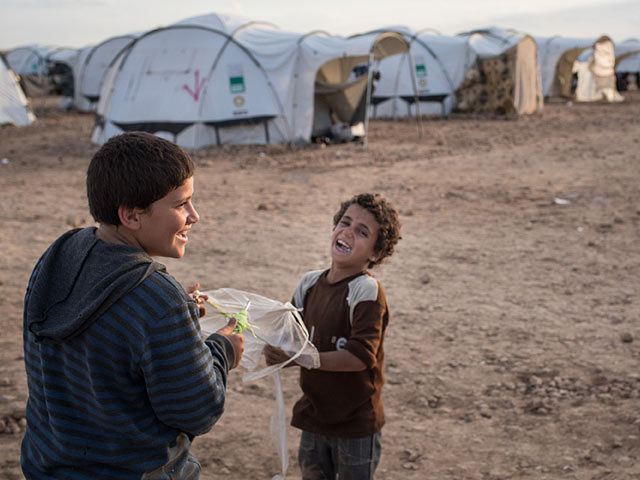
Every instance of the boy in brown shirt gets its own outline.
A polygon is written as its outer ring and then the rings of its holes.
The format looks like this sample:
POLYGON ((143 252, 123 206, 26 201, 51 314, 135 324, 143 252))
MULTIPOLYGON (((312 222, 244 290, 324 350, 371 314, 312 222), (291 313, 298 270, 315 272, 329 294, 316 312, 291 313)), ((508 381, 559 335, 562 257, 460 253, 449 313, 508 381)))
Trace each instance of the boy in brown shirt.
MULTIPOLYGON (((320 367, 311 370, 301 369, 300 380, 303 395, 294 406, 292 425, 302 430, 299 452, 299 462, 303 479, 335 479, 337 474, 341 480, 372 479, 380 458, 380 431, 385 422, 381 394, 383 384, 384 336, 389 319, 389 313, 382 286, 366 271, 392 254, 401 234, 397 210, 380 195, 364 193, 344 202, 333 218, 334 228, 331 238, 331 267, 326 271, 310 271, 302 277, 294 293, 293 304, 301 309, 305 324, 310 333, 310 338, 320 353, 320 367)), ((288 358, 285 352, 274 347, 266 347, 265 356, 268 364, 280 363, 288 358)))

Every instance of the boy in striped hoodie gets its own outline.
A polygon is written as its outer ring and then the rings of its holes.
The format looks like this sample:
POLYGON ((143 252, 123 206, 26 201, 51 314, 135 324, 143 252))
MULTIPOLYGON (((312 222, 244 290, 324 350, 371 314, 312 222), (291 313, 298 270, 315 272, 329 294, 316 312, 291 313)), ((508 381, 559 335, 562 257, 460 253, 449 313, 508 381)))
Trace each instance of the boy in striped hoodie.
POLYGON ((232 334, 235 319, 217 333, 203 339, 198 319, 205 309, 152 256, 183 257, 190 228, 200 219, 192 203, 194 166, 190 157, 177 145, 149 134, 132 131, 112 138, 99 149, 89 164, 86 181, 89 210, 99 226, 67 231, 50 246, 36 264, 26 289, 24 313, 24 353, 29 392, 26 432, 22 443, 21 464, 26 479, 153 479, 197 479, 201 466, 188 451, 194 436, 208 432, 223 413, 228 370, 238 365, 244 349, 244 336, 232 334))

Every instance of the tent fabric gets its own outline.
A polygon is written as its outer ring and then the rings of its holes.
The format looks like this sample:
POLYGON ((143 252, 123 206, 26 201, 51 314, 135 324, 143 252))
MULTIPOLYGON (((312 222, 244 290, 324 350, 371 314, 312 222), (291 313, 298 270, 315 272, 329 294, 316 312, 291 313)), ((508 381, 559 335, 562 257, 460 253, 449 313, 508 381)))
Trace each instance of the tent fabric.
POLYGON ((535 40, 529 35, 504 30, 494 27, 463 33, 458 35, 466 39, 477 55, 476 65, 468 71, 457 91, 457 110, 465 112, 474 112, 508 114, 531 114, 542 110, 543 106, 542 83, 535 40))
POLYGON ((574 63, 573 72, 577 73, 577 83, 575 97, 577 101, 587 102, 596 101, 604 99, 610 102, 618 102, 623 100, 623 98, 616 89, 615 68, 615 54, 614 45, 611 39, 606 36, 602 36, 596 41, 591 49, 586 50, 574 63))
POLYGON ((141 129, 168 138, 186 148, 194 149, 217 144, 266 144, 310 141, 313 127, 315 86, 316 79, 326 83, 341 84, 347 82, 354 67, 372 58, 376 60, 408 49, 406 42, 398 34, 381 34, 352 40, 317 32, 304 35, 281 30, 273 25, 232 16, 212 14, 189 19, 143 34, 122 52, 106 74, 97 109, 97 119, 92 138, 95 143, 101 144, 113 135, 132 129, 141 129))
POLYGON ((72 106, 80 111, 91 112, 96 110, 101 88, 108 68, 122 50, 126 48, 140 34, 130 34, 108 38, 98 44, 89 46, 81 49, 73 72, 75 89, 74 87, 72 106))
POLYGON ((464 39, 436 34, 429 30, 414 32, 406 27, 390 27, 386 30, 402 34, 410 46, 410 52, 384 58, 376 66, 380 78, 376 80, 373 93, 371 118, 394 118, 430 114, 449 114, 455 103, 455 91, 461 82, 466 72, 475 61, 476 55, 464 39))
POLYGON ((0 59, 0 125, 11 124, 18 126, 24 126, 29 125, 36 119, 28 104, 27 100, 15 74, 5 63, 1 56, 0 59))

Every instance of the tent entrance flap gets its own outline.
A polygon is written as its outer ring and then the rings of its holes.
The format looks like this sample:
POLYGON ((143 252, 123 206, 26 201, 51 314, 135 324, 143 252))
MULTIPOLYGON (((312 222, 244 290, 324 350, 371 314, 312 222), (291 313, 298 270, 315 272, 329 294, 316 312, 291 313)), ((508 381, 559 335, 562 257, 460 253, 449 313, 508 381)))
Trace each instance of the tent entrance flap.
POLYGON ((352 124, 362 120, 354 117, 365 93, 367 88, 367 76, 361 76, 354 81, 337 84, 331 84, 324 82, 316 81, 315 86, 315 91, 316 103, 322 103, 329 111, 333 123, 342 122, 352 124))
POLYGON ((364 57, 353 56, 337 58, 326 63, 318 70, 314 85, 314 117, 312 129, 312 137, 325 136, 329 135, 332 127, 340 125, 354 125, 364 121, 364 104, 368 82, 368 75, 360 66, 368 60, 364 57))
POLYGON ((266 115, 262 116, 242 119, 237 119, 221 121, 210 121, 204 122, 204 124, 215 129, 216 145, 222 145, 220 131, 221 128, 247 125, 253 125, 262 124, 264 128, 265 144, 269 144, 271 139, 269 133, 269 121, 275 118, 275 115, 266 115))

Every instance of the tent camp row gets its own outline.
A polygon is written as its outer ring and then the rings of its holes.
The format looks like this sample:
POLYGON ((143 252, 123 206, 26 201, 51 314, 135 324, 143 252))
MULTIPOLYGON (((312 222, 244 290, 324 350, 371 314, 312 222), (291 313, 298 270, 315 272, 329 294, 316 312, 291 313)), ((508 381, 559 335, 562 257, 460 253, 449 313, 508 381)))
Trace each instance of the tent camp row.
POLYGON ((461 110, 524 114, 539 111, 543 104, 536 46, 531 36, 487 28, 451 38, 430 33, 414 34, 403 28, 382 29, 346 38, 334 37, 323 32, 300 34, 283 31, 273 25, 225 15, 208 15, 185 20, 136 37, 121 51, 105 75, 98 102, 96 126, 91 139, 98 144, 119 133, 130 130, 145 130, 168 138, 189 149, 226 143, 306 143, 317 137, 339 135, 347 129, 347 136, 366 137, 368 117, 424 115, 431 104, 438 103, 443 114, 455 107, 461 110))
POLYGON ((528 35, 518 34, 495 28, 489 28, 451 36, 440 35, 429 32, 405 33, 411 46, 410 53, 390 59, 383 60, 380 65, 381 79, 374 93, 374 117, 379 118, 433 114, 447 115, 454 109, 465 112, 515 113, 522 114, 533 113, 542 109, 542 99, 539 88, 540 81, 535 54, 535 46, 528 35))
MULTIPOLYGON (((559 95, 584 101, 601 99, 619 100, 613 67, 636 68, 640 51, 637 40, 626 45, 619 63, 609 37, 594 39, 534 38, 527 34, 493 27, 448 36, 429 30, 413 32, 405 27, 389 27, 345 38, 318 31, 303 34, 284 31, 272 24, 228 15, 214 14, 190 18, 152 31, 114 37, 75 52, 75 56, 67 54, 67 64, 72 66, 74 87, 70 101, 75 109, 97 113, 92 140, 99 145, 118 133, 140 129, 168 138, 189 149, 222 144, 307 143, 318 138, 366 138, 369 118, 419 117, 423 115, 449 115, 452 111, 527 114, 541 111, 546 97, 559 95)), ((64 53, 44 48, 26 48, 10 56, 27 77, 44 70, 42 59, 60 58, 64 53)))
POLYGON ((465 112, 482 112, 527 114, 541 111, 543 104, 535 43, 530 36, 494 28, 488 28, 450 36, 434 34, 428 31, 413 33, 407 30, 401 31, 410 45, 410 52, 383 60, 379 64, 380 79, 374 92, 373 103, 373 117, 380 118, 440 114, 447 115, 454 109, 465 112))
POLYGON ((598 38, 532 37, 526 34, 492 27, 449 36, 395 29, 403 34, 410 45, 410 52, 381 60, 378 68, 380 75, 372 98, 373 118, 392 118, 431 114, 448 115, 453 109, 463 112, 483 112, 529 114, 542 111, 544 98, 555 97, 571 98, 580 101, 620 101, 622 98, 616 88, 616 72, 640 73, 640 41, 631 40, 615 46, 608 36, 598 38))

